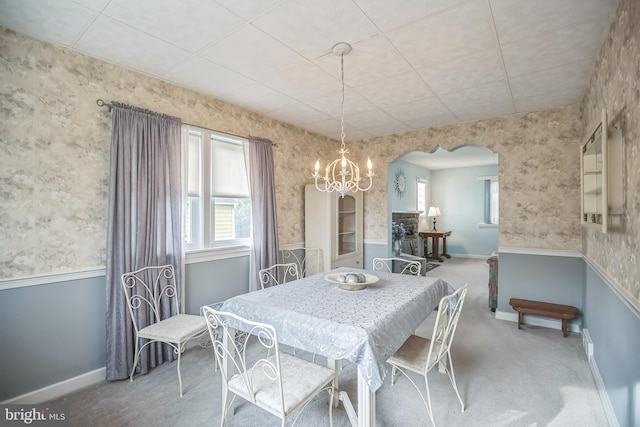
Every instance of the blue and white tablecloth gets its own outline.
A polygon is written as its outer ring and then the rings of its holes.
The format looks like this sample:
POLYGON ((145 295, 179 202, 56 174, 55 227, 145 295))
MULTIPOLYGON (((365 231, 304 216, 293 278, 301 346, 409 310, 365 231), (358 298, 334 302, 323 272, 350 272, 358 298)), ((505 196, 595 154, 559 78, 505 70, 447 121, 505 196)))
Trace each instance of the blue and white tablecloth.
POLYGON ((435 278, 367 271, 378 276, 379 281, 362 290, 348 291, 340 289, 336 284, 326 281, 324 277, 329 273, 355 271, 345 267, 262 290, 237 296, 225 301, 220 310, 234 313, 251 320, 273 325, 278 333, 278 342, 337 360, 345 359, 355 363, 372 391, 376 391, 382 385, 387 372, 385 361, 395 352, 436 307, 442 297, 455 291, 446 281, 435 278))

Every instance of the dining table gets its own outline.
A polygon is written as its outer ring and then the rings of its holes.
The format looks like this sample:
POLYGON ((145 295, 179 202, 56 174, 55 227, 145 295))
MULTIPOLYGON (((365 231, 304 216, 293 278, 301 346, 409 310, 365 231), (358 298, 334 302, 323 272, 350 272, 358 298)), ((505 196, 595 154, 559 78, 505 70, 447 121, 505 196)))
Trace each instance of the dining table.
MULTIPOLYGON (((438 305, 441 298, 454 292, 453 287, 443 279, 377 271, 367 271, 343 267, 264 289, 236 296, 223 302, 220 311, 233 313, 250 320, 272 325, 276 330, 278 343, 326 357, 330 367, 337 370, 344 359, 357 365, 357 414, 346 392, 340 390, 337 397, 343 404, 352 425, 360 427, 375 427, 375 392, 382 386, 389 369, 386 362, 438 305), (365 273, 367 278, 367 286, 357 290, 344 290, 335 281, 336 275, 350 272, 365 273)), ((229 408, 229 416, 233 416, 233 408, 229 408)))

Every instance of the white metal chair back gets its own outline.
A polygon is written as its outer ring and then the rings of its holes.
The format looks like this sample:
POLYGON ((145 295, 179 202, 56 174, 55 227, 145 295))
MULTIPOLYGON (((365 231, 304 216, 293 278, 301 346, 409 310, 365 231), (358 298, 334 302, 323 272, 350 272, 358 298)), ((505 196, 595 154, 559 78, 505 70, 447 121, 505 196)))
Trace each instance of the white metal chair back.
POLYGON ((460 288, 452 294, 442 298, 439 305, 436 319, 430 345, 426 368, 424 375, 437 363, 446 358, 449 354, 467 292, 467 285, 460 288))
POLYGON ((267 268, 263 269, 259 271, 259 281, 262 289, 268 287, 277 285, 294 280, 300 279, 298 264, 294 263, 286 263, 284 264, 276 264, 267 268))
POLYGON ((373 270, 376 271, 393 272, 393 262, 395 261, 399 263, 403 266, 399 274, 409 274, 419 276, 421 273, 422 268, 422 264, 418 261, 411 261, 396 257, 390 258, 373 258, 373 270))
POLYGON ((148 325, 142 323, 142 318, 148 318, 152 315, 155 322, 160 322, 164 318, 170 317, 179 313, 179 295, 176 288, 174 269, 172 265, 146 267, 132 272, 124 273, 121 277, 122 283, 130 315, 136 332, 148 325))
POLYGON ((283 263, 289 263, 293 262, 298 265, 301 278, 302 277, 308 277, 325 271, 322 250, 321 248, 303 248, 296 249, 281 249, 282 259, 283 263))
POLYGON ((127 305, 134 329, 135 335, 134 359, 130 377, 131 382, 141 353, 152 342, 162 342, 171 346, 177 355, 177 366, 180 389, 180 396, 182 396, 182 386, 180 368, 181 354, 184 350, 185 343, 191 339, 204 336, 207 330, 204 318, 196 315, 180 314, 179 294, 176 287, 176 279, 173 265, 164 265, 145 267, 135 271, 122 274, 121 281, 127 305), (140 339, 148 340, 140 347, 140 339))
POLYGON ((428 380, 428 372, 436 365, 443 367, 447 374, 460 402, 462 411, 464 412, 464 404, 457 387, 451 354, 451 347, 467 292, 467 284, 450 295, 443 297, 440 302, 432 336, 430 340, 414 335, 410 336, 400 349, 387 360, 392 366, 392 385, 394 382, 397 369, 404 374, 417 390, 427 409, 432 423, 436 427, 432 412, 428 380), (405 370, 411 371, 424 376, 426 395, 426 400, 419 388, 405 370))
MULTIPOLYGON (((239 348, 242 344, 246 338, 247 333, 240 330, 236 330, 234 340, 239 348)), ((203 317, 205 315, 204 310, 205 307, 209 307, 215 309, 213 310, 219 311, 225 301, 220 301, 214 303, 203 306, 200 307, 200 312, 203 317)), ((218 359, 214 358, 214 370, 218 371, 218 365, 217 360, 218 359)), ((214 340, 210 338, 208 343, 207 343, 206 347, 212 347, 214 340)), ((212 330, 214 331, 209 331, 209 336, 211 333, 215 334, 223 331, 212 330)))
MULTIPOLYGON (((234 400, 238 396, 281 418, 283 426, 285 419, 299 409, 303 409, 309 401, 323 390, 327 389, 333 398, 335 382, 335 372, 327 367, 321 366, 289 354, 280 352, 276 330, 273 326, 248 320, 233 313, 219 311, 209 306, 203 306, 203 311, 212 342, 217 364, 222 367, 223 396, 221 426, 223 426, 234 400), (247 332, 240 335, 236 334, 236 330, 247 332), (301 383, 300 378, 306 379, 301 383)), ((329 402, 330 417, 332 425, 332 406, 329 402)))

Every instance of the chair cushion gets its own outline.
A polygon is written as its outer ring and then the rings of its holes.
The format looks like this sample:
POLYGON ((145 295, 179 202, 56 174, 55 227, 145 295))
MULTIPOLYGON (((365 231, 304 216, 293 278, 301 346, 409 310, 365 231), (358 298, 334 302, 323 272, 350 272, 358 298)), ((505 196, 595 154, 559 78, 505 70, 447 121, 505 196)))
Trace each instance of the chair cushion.
POLYGON ((138 333, 139 337, 155 340, 177 343, 185 342, 194 336, 207 330, 206 322, 203 316, 184 314, 179 314, 148 326, 142 329, 138 333))
MULTIPOLYGON (((286 353, 280 353, 281 372, 283 387, 285 416, 289 415, 311 396, 313 396, 334 378, 335 372, 328 368, 286 353)), ((257 405, 276 415, 281 414, 280 395, 277 382, 267 377, 262 369, 258 368, 253 372, 253 388, 257 405)), ((247 400, 251 401, 244 382, 239 374, 235 374, 229 381, 229 390, 247 400)), ((271 356, 268 360, 275 364, 275 356, 271 356)))
MULTIPOLYGON (((411 335, 396 353, 388 359, 388 363, 407 369, 420 374, 425 374, 427 371, 427 362, 431 340, 415 335, 411 335)), ((434 346, 430 369, 437 361, 437 355, 439 346, 437 342, 434 346)))

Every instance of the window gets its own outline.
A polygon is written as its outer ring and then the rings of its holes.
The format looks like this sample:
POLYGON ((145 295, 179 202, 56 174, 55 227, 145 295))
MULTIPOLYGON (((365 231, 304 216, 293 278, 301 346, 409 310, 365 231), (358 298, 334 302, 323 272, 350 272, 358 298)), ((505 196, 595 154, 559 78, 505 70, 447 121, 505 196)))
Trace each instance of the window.
POLYGON ((499 223, 499 185, 497 176, 482 176, 477 179, 484 181, 484 223, 480 224, 480 227, 497 227, 499 223))
POLYGON ((183 164, 185 181, 184 234, 185 251, 242 245, 249 245, 251 218, 251 207, 247 181, 243 143, 244 139, 191 126, 183 125, 183 164))
POLYGON ((489 186, 489 219, 488 223, 493 224, 499 224, 499 189, 498 180, 496 179, 490 181, 489 186))
POLYGON ((422 178, 418 178, 417 183, 416 210, 420 212, 420 217, 426 217, 428 210, 429 202, 428 185, 428 181, 422 178))

